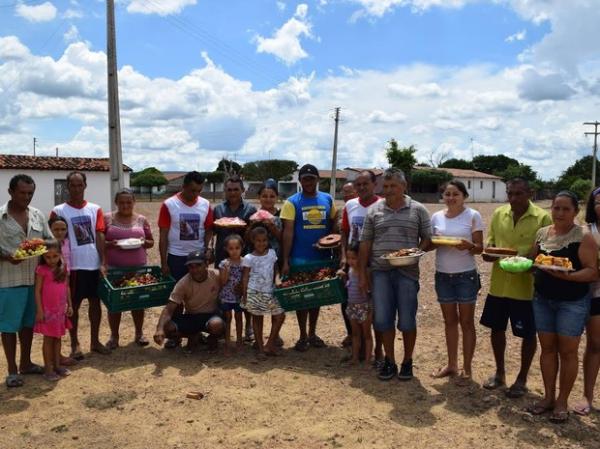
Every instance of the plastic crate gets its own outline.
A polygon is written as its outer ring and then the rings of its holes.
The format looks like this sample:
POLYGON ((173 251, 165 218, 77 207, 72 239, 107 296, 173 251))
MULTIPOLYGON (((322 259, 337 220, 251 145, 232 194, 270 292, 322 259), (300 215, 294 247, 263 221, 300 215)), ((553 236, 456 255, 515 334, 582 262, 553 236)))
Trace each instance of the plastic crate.
POLYGON ((166 304, 175 284, 175 280, 170 276, 164 276, 159 266, 146 266, 142 267, 126 267, 109 269, 106 277, 102 278, 98 290, 99 296, 110 312, 118 312, 142 309, 160 306, 164 306, 166 304), (117 281, 131 273, 142 274, 150 273, 160 281, 155 284, 139 286, 118 288, 113 286, 113 282, 117 281))
MULTIPOLYGON (((346 290, 343 281, 337 277, 332 279, 301 284, 290 287, 275 289, 274 294, 282 308, 286 311, 290 311, 310 309, 333 304, 341 303, 346 300, 346 290)), ((331 267, 336 267, 340 264, 336 261, 326 260, 303 265, 292 266, 290 269, 291 274, 299 272, 316 271, 322 268, 331 267)))

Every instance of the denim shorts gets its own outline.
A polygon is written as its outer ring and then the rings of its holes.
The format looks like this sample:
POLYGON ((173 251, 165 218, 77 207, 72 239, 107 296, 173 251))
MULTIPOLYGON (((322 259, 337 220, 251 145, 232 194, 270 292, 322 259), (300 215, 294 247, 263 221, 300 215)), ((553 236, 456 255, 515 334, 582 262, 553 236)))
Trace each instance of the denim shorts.
POLYGON ((417 280, 405 276, 400 270, 395 269, 387 271, 375 270, 372 273, 372 290, 374 313, 374 327, 376 331, 383 332, 389 331, 393 329, 397 318, 397 329, 404 332, 414 331, 416 328, 416 315, 418 307, 418 298, 419 284, 417 280))
POLYGON ((242 312, 243 308, 241 307, 240 303, 233 303, 223 302, 225 303, 221 303, 219 307, 222 312, 232 311, 237 312, 242 312))
POLYGON ((534 315, 536 327, 538 332, 553 333, 563 336, 576 337, 580 337, 583 333, 590 311, 590 296, 587 295, 577 300, 555 300, 544 298, 536 292, 534 297, 533 304, 534 315))
POLYGON ((35 323, 36 305, 33 286, 20 286, 16 287, 0 288, 0 332, 5 333, 16 333, 20 331, 24 328, 33 328, 35 323))
POLYGON ((479 275, 476 270, 457 273, 449 273, 435 272, 435 288, 439 303, 444 304, 471 304, 476 302, 477 295, 481 287, 479 275))

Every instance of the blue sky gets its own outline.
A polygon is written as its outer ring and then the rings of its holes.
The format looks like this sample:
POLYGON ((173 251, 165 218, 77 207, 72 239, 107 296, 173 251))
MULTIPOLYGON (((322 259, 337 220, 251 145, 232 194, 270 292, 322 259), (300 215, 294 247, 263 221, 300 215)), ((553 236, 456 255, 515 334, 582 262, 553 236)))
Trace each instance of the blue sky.
MULTIPOLYGON (((384 147, 392 136, 402 144, 416 144, 422 161, 479 154, 508 154, 532 165, 545 178, 557 177, 574 159, 589 152, 590 143, 583 135, 582 121, 595 120, 600 90, 600 52, 588 43, 600 17, 591 0, 575 0, 568 5, 558 0, 351 0, 279 1, 269 0, 117 0, 118 51, 124 160, 137 170, 153 164, 163 169, 212 169, 222 156, 236 157, 241 163, 271 156, 329 166, 333 124, 330 117, 333 107, 341 106, 340 166, 385 166, 384 147)), ((53 154, 55 146, 64 155, 106 155, 105 2, 94 0, 68 0, 26 1, 0 0, 0 152, 30 153, 32 136, 39 138, 41 154, 53 154)))

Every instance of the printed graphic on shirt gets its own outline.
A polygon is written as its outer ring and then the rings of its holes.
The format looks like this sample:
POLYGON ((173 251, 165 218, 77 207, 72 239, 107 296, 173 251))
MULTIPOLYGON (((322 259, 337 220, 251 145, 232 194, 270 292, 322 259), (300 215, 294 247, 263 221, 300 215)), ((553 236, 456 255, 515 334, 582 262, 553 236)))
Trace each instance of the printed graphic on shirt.
POLYGON ((180 236, 180 240, 184 241, 197 240, 199 239, 200 231, 200 215, 198 214, 184 213, 179 215, 180 236))
POLYGON ((306 229, 324 229, 326 226, 326 208, 323 206, 307 206, 302 208, 302 215, 304 223, 303 228, 306 229))
POLYGON ((77 243, 78 246, 93 244, 95 240, 92 225, 91 218, 88 216, 78 216, 72 218, 71 221, 77 243))
POLYGON ((352 241, 358 241, 360 236, 360 233, 364 224, 364 221, 365 217, 363 216, 356 216, 352 218, 350 226, 351 230, 350 232, 352 236, 352 241))

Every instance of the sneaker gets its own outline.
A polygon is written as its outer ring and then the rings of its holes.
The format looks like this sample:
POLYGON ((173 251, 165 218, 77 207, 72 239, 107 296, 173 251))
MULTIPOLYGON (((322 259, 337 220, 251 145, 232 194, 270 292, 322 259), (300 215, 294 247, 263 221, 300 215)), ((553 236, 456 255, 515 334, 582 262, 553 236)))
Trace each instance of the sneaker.
POLYGON ((374 360, 372 363, 372 367, 378 372, 381 370, 384 365, 385 361, 384 359, 379 359, 381 360, 374 360))
POLYGON ((413 366, 412 359, 410 360, 402 363, 401 366, 400 371, 398 375, 399 380, 406 381, 410 381, 413 377, 413 366))
POLYGON ((379 371, 377 375, 380 380, 389 380, 396 376, 398 372, 398 368, 396 364, 391 362, 390 360, 386 358, 382 367, 379 371))

